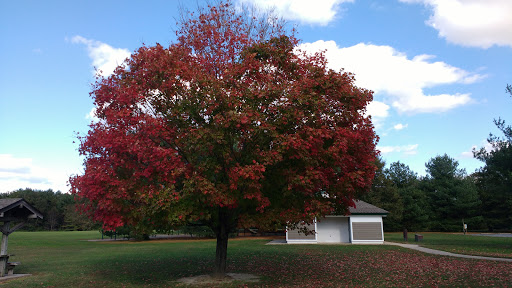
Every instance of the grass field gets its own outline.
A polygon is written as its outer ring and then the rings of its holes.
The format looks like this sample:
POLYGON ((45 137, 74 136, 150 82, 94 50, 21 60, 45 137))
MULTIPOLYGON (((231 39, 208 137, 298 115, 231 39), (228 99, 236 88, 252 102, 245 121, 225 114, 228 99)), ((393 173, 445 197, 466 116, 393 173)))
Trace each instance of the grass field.
MULTIPOLYGON (((512 278, 512 263, 434 256, 394 246, 380 245, 371 246, 363 245, 264 245, 269 240, 261 239, 234 239, 229 242, 228 257, 228 268, 230 272, 255 274, 261 277, 259 283, 246 283, 248 287, 427 287, 437 286, 454 287, 470 287, 509 286, 512 278)), ((99 238, 99 232, 15 232, 9 238, 9 254, 16 254, 11 260, 21 262, 14 272, 32 274, 32 276, 0 283, 0 287, 179 287, 178 278, 211 273, 215 252, 215 242, 211 240, 157 241, 137 242, 118 241, 114 242, 91 242, 82 240, 99 238)), ((437 234, 425 234, 425 244, 433 242, 437 234)), ((244 283, 238 282, 228 287, 244 287, 244 283)), ((481 245, 493 240, 485 237, 481 245)), ((389 238, 395 238, 394 233, 389 238)))
MULTIPOLYGON (((423 242, 414 242, 414 233, 409 233, 409 241, 406 243, 415 244, 419 244, 424 247, 456 253, 463 254, 496 257, 512 258, 512 238, 504 237, 493 237, 465 235, 461 233, 421 233, 423 236, 423 242)), ((403 232, 398 233, 385 233, 386 241, 390 241, 404 243, 403 238, 403 232)))

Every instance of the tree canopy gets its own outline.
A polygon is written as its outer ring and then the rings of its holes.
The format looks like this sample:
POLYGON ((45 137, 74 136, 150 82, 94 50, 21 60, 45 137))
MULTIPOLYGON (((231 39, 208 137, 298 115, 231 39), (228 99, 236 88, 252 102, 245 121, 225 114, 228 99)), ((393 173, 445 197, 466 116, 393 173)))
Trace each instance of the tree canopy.
MULTIPOLYGON (((483 212, 490 229, 512 229, 512 137, 512 126, 506 124, 504 119, 499 118, 494 120, 495 126, 504 134, 501 136, 490 134, 487 140, 491 147, 490 152, 483 147, 478 150, 474 150, 474 156, 485 164, 483 168, 476 173, 477 183, 482 193, 483 207, 483 212)), ((506 91, 512 97, 512 86, 507 84, 506 91)))
POLYGON ((475 217, 479 214, 478 208, 481 204, 476 187, 471 178, 466 177, 465 169, 458 169, 459 162, 445 154, 431 158, 426 164, 427 172, 427 177, 423 183, 423 187, 429 200, 431 228, 437 231, 453 231, 462 226, 464 219, 475 217))
POLYGON ((420 190, 420 181, 418 178, 417 173, 411 170, 409 166, 398 161, 391 163, 389 168, 385 170, 387 174, 397 188, 400 196, 400 201, 396 201, 396 203, 402 204, 404 208, 400 207, 397 209, 402 210, 401 221, 402 230, 403 228, 413 231, 420 231, 428 227, 428 203, 426 195, 424 191, 420 190))
POLYGON ((80 153, 85 156, 85 173, 70 178, 72 194, 87 199, 84 209, 108 228, 115 228, 127 223, 145 229, 158 229, 193 221, 201 221, 211 227, 217 236, 216 274, 224 275, 228 233, 235 227, 269 227, 284 223, 293 224, 334 212, 344 213, 357 197, 369 188, 375 172, 376 144, 377 139, 370 118, 365 115, 366 106, 372 99, 372 92, 355 86, 352 74, 327 69, 324 54, 309 55, 296 49, 298 40, 275 22, 248 20, 228 3, 220 4, 187 16, 177 32, 178 41, 166 48, 160 45, 140 48, 108 78, 99 77, 91 93, 97 108, 98 123, 91 123, 89 134, 81 137, 80 153))

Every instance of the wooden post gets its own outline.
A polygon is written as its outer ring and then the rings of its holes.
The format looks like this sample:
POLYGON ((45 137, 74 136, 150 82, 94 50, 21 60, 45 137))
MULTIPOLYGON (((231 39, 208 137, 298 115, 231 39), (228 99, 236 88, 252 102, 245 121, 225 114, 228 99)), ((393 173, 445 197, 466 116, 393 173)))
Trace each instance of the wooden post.
POLYGON ((3 225, 2 230, 2 238, 0 250, 0 277, 4 277, 5 276, 6 268, 8 260, 7 251, 8 244, 9 226, 10 222, 6 221, 3 225))

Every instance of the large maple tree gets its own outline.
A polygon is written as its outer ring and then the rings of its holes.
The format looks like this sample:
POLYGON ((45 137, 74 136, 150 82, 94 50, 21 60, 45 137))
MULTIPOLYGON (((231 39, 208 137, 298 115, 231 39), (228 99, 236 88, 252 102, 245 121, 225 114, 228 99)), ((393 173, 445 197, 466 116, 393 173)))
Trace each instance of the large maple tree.
POLYGON ((182 225, 191 221, 199 221, 210 226, 217 235, 215 275, 225 275, 228 233, 237 227, 259 227, 267 229, 286 223, 290 225, 332 213, 345 213, 348 206, 354 206, 353 199, 369 188, 375 172, 376 137, 370 117, 365 116, 366 105, 372 100, 372 92, 355 86, 353 74, 328 69, 322 53, 310 55, 297 49, 298 40, 275 21, 261 20, 238 14, 232 4, 221 3, 184 18, 177 32, 177 42, 165 48, 160 45, 140 48, 108 78, 98 77, 91 93, 96 105, 99 121, 91 124, 88 134, 80 137, 80 153, 85 156, 85 174, 70 177, 71 191, 85 203, 85 209, 95 218, 111 229, 127 224, 154 229, 182 225))

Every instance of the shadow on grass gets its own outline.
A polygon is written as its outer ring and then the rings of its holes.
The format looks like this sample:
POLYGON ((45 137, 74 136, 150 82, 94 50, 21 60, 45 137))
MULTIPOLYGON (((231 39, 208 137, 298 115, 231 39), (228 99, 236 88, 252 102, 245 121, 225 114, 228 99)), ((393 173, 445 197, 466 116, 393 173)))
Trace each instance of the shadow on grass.
POLYGON ((142 286, 150 284, 160 286, 167 285, 180 278, 212 273, 214 268, 215 244, 213 241, 203 241, 199 242, 191 241, 188 243, 174 243, 170 240, 169 243, 160 243, 142 242, 117 245, 108 243, 110 249, 117 250, 117 252, 101 256, 92 261, 88 266, 90 274, 100 281, 107 281, 114 284, 117 283, 121 286, 129 283, 134 286, 142 286))

